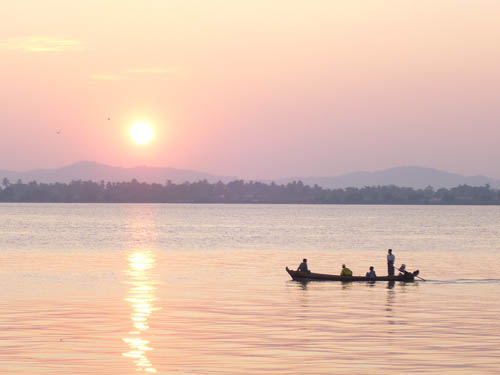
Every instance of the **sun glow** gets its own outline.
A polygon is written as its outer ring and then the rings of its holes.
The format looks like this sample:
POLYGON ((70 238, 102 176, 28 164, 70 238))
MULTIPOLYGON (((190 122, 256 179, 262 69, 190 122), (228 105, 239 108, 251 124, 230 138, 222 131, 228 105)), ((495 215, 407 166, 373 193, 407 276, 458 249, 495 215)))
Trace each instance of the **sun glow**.
POLYGON ((154 135, 154 131, 152 127, 148 123, 144 122, 138 122, 133 125, 130 129, 130 134, 129 132, 131 138, 134 143, 142 145, 150 143, 152 140, 154 135))

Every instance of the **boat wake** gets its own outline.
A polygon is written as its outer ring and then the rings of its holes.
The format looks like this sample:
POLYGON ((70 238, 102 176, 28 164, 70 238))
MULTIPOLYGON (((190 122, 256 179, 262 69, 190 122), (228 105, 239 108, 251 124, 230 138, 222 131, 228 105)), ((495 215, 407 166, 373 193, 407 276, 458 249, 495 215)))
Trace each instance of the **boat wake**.
POLYGON ((432 280, 426 279, 427 283, 440 284, 485 284, 496 283, 500 283, 500 279, 463 279, 441 280, 432 280))

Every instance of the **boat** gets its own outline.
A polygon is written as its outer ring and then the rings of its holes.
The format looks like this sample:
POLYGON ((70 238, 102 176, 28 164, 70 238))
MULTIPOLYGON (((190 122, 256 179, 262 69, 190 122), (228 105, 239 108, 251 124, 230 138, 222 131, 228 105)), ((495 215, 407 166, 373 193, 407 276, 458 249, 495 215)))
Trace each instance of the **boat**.
POLYGON ((408 272, 403 275, 385 276, 370 277, 362 276, 345 276, 307 272, 290 270, 287 266, 286 270, 293 280, 298 281, 309 281, 313 280, 324 281, 337 281, 346 282, 363 281, 367 282, 382 281, 392 281, 413 282, 420 272, 417 270, 413 272, 408 272))

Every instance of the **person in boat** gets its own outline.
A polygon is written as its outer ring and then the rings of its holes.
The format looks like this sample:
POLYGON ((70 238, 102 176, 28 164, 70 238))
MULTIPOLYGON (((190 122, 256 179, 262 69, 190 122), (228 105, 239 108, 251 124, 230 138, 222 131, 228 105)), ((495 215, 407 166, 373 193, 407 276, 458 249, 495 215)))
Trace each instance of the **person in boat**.
POLYGON ((308 270, 307 260, 305 257, 302 262, 297 269, 297 271, 305 272, 306 273, 310 273, 309 268, 308 270))
POLYGON ((402 264, 398 270, 400 271, 399 276, 405 276, 409 274, 409 273, 410 272, 406 271, 406 267, 405 264, 402 264))
POLYGON ((394 267, 395 257, 392 253, 392 249, 388 249, 387 261, 388 271, 388 275, 390 276, 394 276, 394 267))
POLYGON ((347 268, 345 264, 342 264, 342 268, 340 276, 352 276, 352 271, 348 268, 347 268))
POLYGON ((374 267, 372 266, 369 267, 369 272, 366 273, 366 277, 369 278, 376 278, 376 274, 374 270, 374 267))

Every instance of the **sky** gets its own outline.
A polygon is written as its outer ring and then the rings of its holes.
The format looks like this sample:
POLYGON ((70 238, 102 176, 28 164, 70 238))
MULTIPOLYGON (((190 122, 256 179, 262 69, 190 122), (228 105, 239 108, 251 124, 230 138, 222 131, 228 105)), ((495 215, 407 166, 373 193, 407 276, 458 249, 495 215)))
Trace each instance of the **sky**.
POLYGON ((0 2, 0 169, 23 171, 38 168, 56 168, 86 159, 124 168, 141 165, 182 168, 245 178, 273 178, 303 176, 333 176, 354 171, 373 171, 403 165, 431 167, 467 175, 500 176, 500 47, 500 1, 492 0, 298 0, 113 0, 58 1, 19 0, 0 2), (154 140, 148 145, 135 145, 128 136, 129 128, 137 121, 148 122, 155 130, 154 140))

